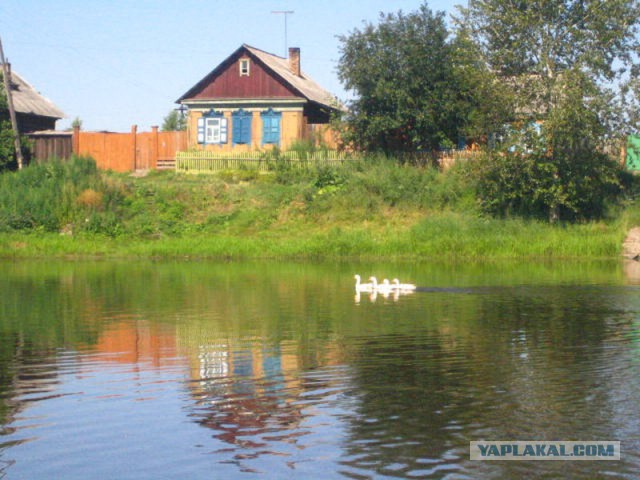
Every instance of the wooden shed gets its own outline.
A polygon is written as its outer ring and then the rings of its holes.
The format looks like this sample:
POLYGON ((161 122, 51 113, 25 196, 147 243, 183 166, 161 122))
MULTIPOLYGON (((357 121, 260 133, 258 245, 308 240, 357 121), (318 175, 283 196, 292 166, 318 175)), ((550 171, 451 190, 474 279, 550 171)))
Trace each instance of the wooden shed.
MULTIPOLYGON (((48 99, 42 95, 30 84, 14 71, 11 71, 11 90, 18 126, 18 130, 23 134, 37 131, 48 130, 54 130, 56 121, 65 117, 64 113, 59 109, 48 99)), ((0 118, 8 118, 8 112, 4 111, 0 111, 0 118)))
POLYGON ((307 138, 317 125, 327 125, 333 113, 344 110, 334 96, 321 87, 301 70, 300 48, 289 48, 289 58, 284 58, 258 49, 245 44, 240 47, 178 99, 177 103, 187 106, 189 147, 215 151, 250 151, 276 146, 285 150, 295 141, 307 138))

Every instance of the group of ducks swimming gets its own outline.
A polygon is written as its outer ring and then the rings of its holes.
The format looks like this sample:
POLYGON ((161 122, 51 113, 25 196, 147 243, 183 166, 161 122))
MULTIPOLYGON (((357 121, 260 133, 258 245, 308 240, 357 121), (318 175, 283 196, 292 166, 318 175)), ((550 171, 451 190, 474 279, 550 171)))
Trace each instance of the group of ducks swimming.
POLYGON ((378 283, 376 277, 373 276, 369 278, 370 283, 361 283, 361 277, 357 273, 354 277, 356 281, 355 287, 356 293, 361 293, 365 292, 370 293, 380 293, 384 294, 395 293, 408 293, 416 290, 416 285, 405 283, 401 283, 396 277, 390 283, 388 279, 384 279, 382 283, 378 283))

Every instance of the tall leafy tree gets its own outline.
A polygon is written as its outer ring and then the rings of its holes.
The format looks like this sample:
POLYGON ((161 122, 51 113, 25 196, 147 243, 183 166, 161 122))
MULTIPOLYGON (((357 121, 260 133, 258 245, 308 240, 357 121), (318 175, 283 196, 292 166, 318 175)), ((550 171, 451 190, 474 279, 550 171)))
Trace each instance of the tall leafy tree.
POLYGON ((524 147, 494 158, 481 179, 486 192, 482 199, 496 213, 515 211, 545 215, 552 221, 564 218, 575 219, 602 215, 607 198, 619 191, 615 164, 603 153, 605 144, 638 126, 632 123, 635 116, 628 102, 621 101, 620 93, 633 94, 632 84, 640 50, 640 3, 635 0, 469 0, 467 8, 461 8, 458 20, 461 30, 474 40, 483 59, 512 91, 516 104, 512 120, 525 126, 533 121, 542 122, 540 135, 532 135, 531 129, 521 129, 514 146, 524 147), (620 89, 627 82, 631 88, 620 89))
MULTIPOLYGON (((640 53, 640 3, 636 0, 469 0, 467 8, 460 8, 459 23, 476 42, 487 64, 504 78, 511 78, 522 111, 542 119, 553 110, 562 106, 562 99, 567 88, 574 88, 577 83, 585 88, 583 104, 600 111, 600 121, 614 121, 617 113, 608 108, 620 82, 628 79, 640 53)), ((620 124, 611 123, 611 127, 619 128, 620 124)))
POLYGON ((444 12, 433 12, 424 2, 417 11, 407 14, 400 12, 380 15, 378 24, 368 24, 341 38, 341 56, 338 68, 339 79, 355 95, 350 104, 345 135, 356 147, 387 152, 404 151, 431 150, 455 145, 461 135, 466 133, 475 113, 482 116, 478 107, 482 99, 477 87, 490 84, 476 68, 483 65, 470 61, 470 42, 452 40, 446 25, 444 12))

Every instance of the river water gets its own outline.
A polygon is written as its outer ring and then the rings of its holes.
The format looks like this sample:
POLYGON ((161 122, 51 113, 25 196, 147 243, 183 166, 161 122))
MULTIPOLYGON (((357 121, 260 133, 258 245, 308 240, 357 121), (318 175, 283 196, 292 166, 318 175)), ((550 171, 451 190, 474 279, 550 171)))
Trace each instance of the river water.
POLYGON ((572 263, 414 264, 147 262, 1 262, 0 268, 0 479, 118 479, 445 478, 449 479, 508 478, 637 478, 640 471, 640 280, 636 265, 613 262, 572 263), (621 441, 621 461, 470 461, 470 440, 621 441), (354 296, 353 273, 412 281, 422 288, 416 293, 398 296, 354 296))

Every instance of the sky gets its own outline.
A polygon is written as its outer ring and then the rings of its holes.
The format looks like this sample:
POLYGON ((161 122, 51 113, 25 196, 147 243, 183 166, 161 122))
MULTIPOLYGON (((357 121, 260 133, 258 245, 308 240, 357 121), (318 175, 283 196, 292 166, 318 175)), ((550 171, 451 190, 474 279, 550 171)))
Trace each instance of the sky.
MULTIPOLYGON (((56 124, 58 129, 68 128, 75 117, 82 119, 83 130, 127 132, 135 123, 140 131, 148 131, 152 125, 161 125, 165 116, 178 105, 174 102, 243 43, 285 57, 285 16, 272 11, 294 11, 287 18, 287 46, 301 48, 301 64, 303 71, 326 89, 343 100, 349 97, 337 77, 336 69, 339 58, 339 36, 346 35, 368 22, 377 23, 380 12, 416 11, 423 0, 324 0, 70 0, 5 0, 0 3, 0 33, 5 53, 14 70, 65 113, 67 117, 56 124)), ((433 11, 454 12, 454 1, 432 0, 428 4, 433 11)))

